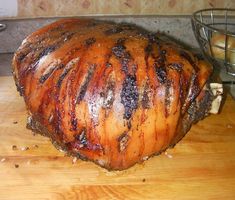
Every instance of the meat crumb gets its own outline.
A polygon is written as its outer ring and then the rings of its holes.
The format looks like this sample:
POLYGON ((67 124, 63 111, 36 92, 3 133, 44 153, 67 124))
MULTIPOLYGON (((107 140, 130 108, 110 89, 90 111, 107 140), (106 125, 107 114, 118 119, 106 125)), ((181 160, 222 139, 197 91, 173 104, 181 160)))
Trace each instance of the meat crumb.
POLYGON ((16 145, 12 145, 12 150, 17 150, 18 149, 16 145))
POLYGON ((15 164, 15 168, 19 168, 19 165, 17 164, 15 164))
POLYGON ((150 157, 146 156, 141 159, 144 161, 148 160, 148 158, 150 157))
POLYGON ((19 122, 15 121, 14 120, 13 124, 17 124, 19 122))
POLYGON ((77 161, 77 157, 74 157, 72 161, 72 164, 75 164, 77 161))
POLYGON ((7 159, 5 158, 3 158, 2 157, 1 162, 3 162, 7 159))
POLYGON ((234 127, 230 124, 227 124, 227 128, 230 129, 234 127))
POLYGON ((66 152, 62 149, 59 149, 60 152, 64 153, 66 152))
POLYGON ((21 151, 24 151, 29 150, 29 147, 21 147, 21 151))
POLYGON ((170 153, 169 155, 167 151, 165 151, 165 155, 169 158, 173 158, 173 157, 170 153))

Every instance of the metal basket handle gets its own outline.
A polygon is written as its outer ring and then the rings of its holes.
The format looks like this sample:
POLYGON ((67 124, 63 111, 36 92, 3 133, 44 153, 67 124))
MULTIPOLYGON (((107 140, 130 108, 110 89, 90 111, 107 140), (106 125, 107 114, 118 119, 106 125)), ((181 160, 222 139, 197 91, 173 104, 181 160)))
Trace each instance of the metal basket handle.
POLYGON ((6 29, 6 24, 4 24, 0 23, 0 32, 6 29))

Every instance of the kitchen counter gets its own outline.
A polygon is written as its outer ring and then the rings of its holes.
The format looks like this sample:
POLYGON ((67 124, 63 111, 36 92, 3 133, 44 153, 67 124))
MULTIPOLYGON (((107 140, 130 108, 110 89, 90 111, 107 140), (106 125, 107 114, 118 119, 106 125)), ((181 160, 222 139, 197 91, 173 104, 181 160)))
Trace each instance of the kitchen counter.
POLYGON ((11 71, 11 64, 13 56, 13 53, 3 53, 1 54, 0 52, 0 76, 10 76, 12 74, 11 71))

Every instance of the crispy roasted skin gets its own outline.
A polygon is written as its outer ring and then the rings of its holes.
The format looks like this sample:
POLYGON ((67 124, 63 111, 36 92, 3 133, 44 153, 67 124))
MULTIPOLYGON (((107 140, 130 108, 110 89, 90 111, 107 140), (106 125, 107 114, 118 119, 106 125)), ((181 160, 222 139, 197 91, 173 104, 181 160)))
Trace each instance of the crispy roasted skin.
POLYGON ((97 21, 86 19, 64 19, 44 27, 27 37, 16 52, 13 61, 13 73, 18 90, 24 98, 30 118, 29 125, 33 130, 51 138, 54 144, 71 154, 90 160, 108 169, 120 170, 125 169, 153 155, 158 154, 167 148, 176 144, 186 133, 192 124, 205 116, 210 105, 211 99, 210 93, 202 89, 208 82, 211 71, 210 65, 174 43, 161 39, 161 35, 153 34, 132 25, 97 21))

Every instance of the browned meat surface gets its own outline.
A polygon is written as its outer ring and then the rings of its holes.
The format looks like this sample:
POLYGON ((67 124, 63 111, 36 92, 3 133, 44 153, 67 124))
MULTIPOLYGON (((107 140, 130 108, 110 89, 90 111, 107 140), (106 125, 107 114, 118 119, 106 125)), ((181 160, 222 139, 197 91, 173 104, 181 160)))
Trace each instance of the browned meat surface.
POLYGON ((179 46, 170 42, 160 39, 158 35, 149 33, 132 25, 76 19, 65 19, 54 23, 39 30, 27 37, 15 54, 13 62, 13 72, 17 87, 20 93, 24 98, 30 118, 28 126, 33 130, 51 138, 56 146, 65 150, 72 155, 76 155, 83 159, 88 159, 108 169, 122 170, 144 160, 148 157, 159 153, 178 142, 186 133, 190 129, 191 125, 204 117, 210 108, 212 99, 210 88, 206 89, 211 71, 210 65, 179 46))

